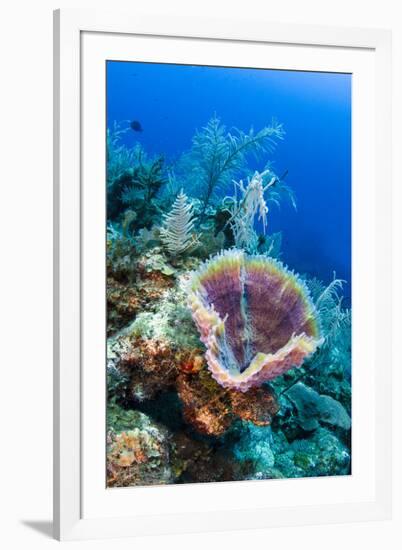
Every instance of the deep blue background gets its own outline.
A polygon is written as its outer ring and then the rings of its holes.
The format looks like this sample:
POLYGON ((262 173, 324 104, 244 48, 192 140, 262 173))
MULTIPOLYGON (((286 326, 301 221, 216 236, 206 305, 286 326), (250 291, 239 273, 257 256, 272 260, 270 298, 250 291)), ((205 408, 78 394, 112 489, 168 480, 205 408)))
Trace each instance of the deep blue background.
MULTIPOLYGON (((140 120, 144 132, 128 132, 124 139, 129 146, 138 139, 149 153, 162 153, 172 160, 191 147, 191 139, 196 129, 204 126, 215 112, 228 129, 234 126, 247 132, 252 125, 256 131, 269 124, 273 117, 283 124, 286 134, 284 141, 279 143, 272 157, 274 170, 279 174, 289 171, 286 181, 294 190, 297 201, 297 212, 285 199, 280 209, 271 204, 268 231, 283 231, 283 260, 296 271, 316 276, 329 283, 335 270, 337 276, 351 282, 351 75, 326 73, 154 64, 112 61, 107 63, 107 114, 109 127, 114 121, 140 120)), ((348 302, 350 297, 350 283, 344 291, 348 302)))

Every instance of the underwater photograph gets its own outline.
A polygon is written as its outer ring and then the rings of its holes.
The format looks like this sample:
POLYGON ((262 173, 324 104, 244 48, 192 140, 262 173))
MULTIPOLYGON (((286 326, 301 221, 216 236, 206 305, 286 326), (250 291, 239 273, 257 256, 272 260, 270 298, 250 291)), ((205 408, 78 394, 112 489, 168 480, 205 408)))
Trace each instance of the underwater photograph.
POLYGON ((108 488, 155 485, 351 475, 352 330, 351 229, 351 142, 352 74, 115 61, 106 63, 106 281, 106 366, 107 400, 106 437, 106 484, 108 488))

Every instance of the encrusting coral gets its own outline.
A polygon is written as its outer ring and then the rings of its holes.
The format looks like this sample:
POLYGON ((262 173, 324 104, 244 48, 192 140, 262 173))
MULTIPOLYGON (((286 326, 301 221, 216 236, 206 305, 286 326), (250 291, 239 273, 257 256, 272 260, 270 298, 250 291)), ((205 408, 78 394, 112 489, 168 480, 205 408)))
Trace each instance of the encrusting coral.
POLYGON ((138 258, 130 263, 130 270, 123 261, 119 263, 119 271, 112 273, 107 278, 106 292, 107 304, 107 315, 108 323, 107 332, 109 336, 113 334, 134 320, 137 313, 146 311, 155 301, 160 299, 167 290, 173 286, 172 276, 175 272, 164 260, 161 256, 155 254, 149 257, 145 255, 138 258))
POLYGON ((145 415, 137 411, 132 411, 126 416, 127 428, 120 431, 109 429, 107 445, 107 482, 109 487, 120 486, 165 484, 173 482, 173 474, 169 464, 169 453, 168 434, 166 429, 154 423, 145 415))
POLYGON ((121 283, 108 276, 106 290, 107 308, 107 332, 109 336, 118 330, 123 327, 132 320, 141 307, 141 299, 137 289, 121 283))
POLYGON ((158 391, 165 390, 174 384, 177 376, 177 368, 176 363, 179 357, 169 344, 169 343, 163 340, 156 340, 135 338, 130 341, 129 351, 123 354, 120 361, 119 370, 128 377, 131 397, 140 401, 153 398, 158 391))
POLYGON ((325 424, 339 427, 345 430, 349 430, 351 426, 351 420, 346 410, 338 401, 327 395, 321 395, 311 388, 300 382, 299 382, 286 391, 286 395, 294 404, 298 412, 298 421, 301 427, 307 431, 316 430, 319 426, 319 421, 325 424))
POLYGON ((222 386, 243 391, 279 376, 295 366, 300 366, 306 358, 312 354, 321 342, 319 334, 318 319, 307 289, 300 279, 276 260, 261 256, 247 256, 240 250, 231 250, 218 255, 207 262, 197 271, 193 273, 188 284, 189 304, 202 341, 207 347, 206 357, 209 368, 213 376, 222 386))

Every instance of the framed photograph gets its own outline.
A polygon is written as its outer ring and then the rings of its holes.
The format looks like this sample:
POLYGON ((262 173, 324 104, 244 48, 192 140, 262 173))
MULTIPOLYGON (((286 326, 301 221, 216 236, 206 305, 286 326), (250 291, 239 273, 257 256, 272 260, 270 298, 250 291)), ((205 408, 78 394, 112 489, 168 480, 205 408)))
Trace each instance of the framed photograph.
POLYGON ((391 514, 390 420, 391 416, 391 174, 390 35, 389 31, 283 25, 260 21, 139 17, 125 14, 65 10, 55 12, 55 136, 54 140, 55 228, 54 522, 56 539, 76 539, 385 519, 391 514))

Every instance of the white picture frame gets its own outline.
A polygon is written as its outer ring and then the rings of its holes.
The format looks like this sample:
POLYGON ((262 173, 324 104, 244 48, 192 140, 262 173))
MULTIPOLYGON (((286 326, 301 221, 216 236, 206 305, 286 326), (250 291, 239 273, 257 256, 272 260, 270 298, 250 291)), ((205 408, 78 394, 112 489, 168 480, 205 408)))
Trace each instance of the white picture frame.
POLYGON ((385 519, 391 515, 391 211, 391 36, 389 31, 275 24, 264 21, 245 21, 192 18, 157 18, 97 11, 59 10, 54 13, 54 240, 55 244, 54 375, 54 536, 60 540, 204 531, 385 519), (103 353, 96 352, 103 329, 104 287, 102 263, 104 259, 104 193, 99 182, 104 172, 104 120, 98 116, 104 104, 101 66, 105 59, 141 55, 139 60, 170 61, 223 64, 235 56, 238 66, 246 66, 249 56, 263 67, 269 51, 269 66, 311 70, 344 70, 355 74, 353 114, 353 341, 356 382, 353 387, 353 475, 341 478, 222 483, 106 490, 104 483, 104 404, 97 405, 104 394, 103 353))

